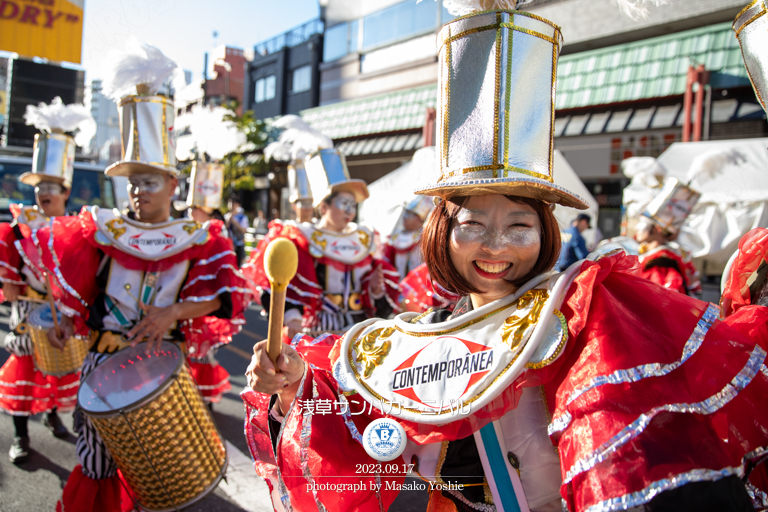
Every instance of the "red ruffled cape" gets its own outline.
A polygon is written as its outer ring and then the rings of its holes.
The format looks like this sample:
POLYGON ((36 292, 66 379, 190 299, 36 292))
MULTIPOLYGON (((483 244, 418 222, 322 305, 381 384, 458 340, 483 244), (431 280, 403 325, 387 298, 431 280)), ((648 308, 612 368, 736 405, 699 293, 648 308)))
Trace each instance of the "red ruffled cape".
MULTIPOLYGON (((563 354, 549 366, 524 373, 494 400, 467 418, 438 427, 399 420, 414 443, 421 444, 464 438, 515 408, 523 387, 542 386, 553 421, 550 425, 551 438, 560 455, 563 480, 561 492, 571 511, 582 511, 608 500, 633 499, 645 504, 657 493, 683 484, 690 479, 713 480, 743 471, 747 455, 768 446, 768 412, 763 404, 768 388, 768 377, 760 371, 767 353, 751 340, 719 320, 706 303, 664 289, 634 276, 637 260, 619 253, 595 262, 585 261, 561 308, 568 322, 569 340, 563 354)), ((267 424, 268 396, 247 390, 242 395, 246 405, 246 434, 257 471, 266 478, 276 475, 274 467, 279 466, 285 491, 296 509, 312 506, 313 496, 305 491, 311 474, 315 482, 345 482, 350 479, 334 475, 356 475, 356 464, 372 462, 356 438, 372 420, 384 414, 364 405, 358 394, 344 398, 330 372, 331 361, 339 357, 339 345, 333 337, 302 341, 298 347, 310 363, 296 400, 328 399, 333 405, 331 415, 303 415, 296 401, 287 415, 275 459, 267 424), (352 415, 340 414, 347 400, 352 415)), ((335 511, 378 510, 378 498, 387 507, 397 493, 382 491, 379 497, 369 490, 343 494, 318 490, 317 499, 335 511)), ((383 474, 382 480, 398 480, 383 474)))

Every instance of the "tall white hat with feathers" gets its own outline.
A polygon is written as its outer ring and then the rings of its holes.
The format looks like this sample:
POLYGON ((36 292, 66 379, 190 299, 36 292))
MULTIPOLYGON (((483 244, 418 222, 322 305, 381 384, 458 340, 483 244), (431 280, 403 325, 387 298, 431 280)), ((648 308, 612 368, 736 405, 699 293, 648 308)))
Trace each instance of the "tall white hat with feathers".
POLYGON ((645 218, 649 219, 668 233, 677 233, 699 200, 701 195, 694 187, 700 186, 718 176, 729 165, 733 164, 737 165, 746 160, 745 156, 735 149, 715 149, 704 153, 695 158, 690 167, 686 177, 686 183, 681 182, 675 178, 669 177, 663 180, 663 184, 645 208, 642 214, 645 218))
MULTIPOLYGON (((188 195, 186 202, 178 202, 173 205, 181 210, 191 207, 201 208, 209 213, 221 207, 224 181, 224 166, 220 161, 247 141, 245 135, 239 131, 233 121, 224 118, 235 113, 223 107, 207 107, 195 106, 190 114, 180 117, 177 121, 184 119, 189 127, 191 140, 187 142, 196 150, 198 157, 192 164, 188 195)), ((192 155, 176 155, 181 159, 188 160, 192 155)))
POLYGON ((33 125, 41 132, 35 135, 33 154, 32 172, 22 174, 19 178, 22 183, 34 186, 43 181, 48 181, 58 183, 69 189, 71 186, 76 145, 83 147, 88 145, 96 131, 96 124, 88 109, 82 104, 64 105, 60 97, 56 97, 50 104, 41 103, 36 106, 28 105, 24 117, 28 125, 33 125), (74 137, 66 134, 76 132, 74 137))
POLYGON ((272 125, 275 128, 282 130, 277 140, 269 144, 264 151, 265 159, 288 162, 288 179, 289 199, 291 203, 313 199, 312 193, 304 162, 308 155, 323 149, 333 149, 333 140, 306 124, 298 115, 286 115, 275 121, 272 125))
POLYGON ((129 39, 125 47, 111 56, 104 84, 104 93, 118 102, 123 158, 105 170, 108 176, 125 176, 141 173, 156 173, 177 176, 176 166, 174 120, 174 107, 172 99, 156 94, 164 83, 178 68, 177 64, 161 52, 158 48, 129 39))

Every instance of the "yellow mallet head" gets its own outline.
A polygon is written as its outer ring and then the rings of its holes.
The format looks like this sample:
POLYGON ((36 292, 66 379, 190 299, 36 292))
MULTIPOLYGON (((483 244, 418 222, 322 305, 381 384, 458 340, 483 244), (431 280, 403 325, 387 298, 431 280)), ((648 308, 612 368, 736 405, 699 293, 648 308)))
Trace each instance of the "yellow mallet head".
POLYGON ((281 291, 285 290, 297 271, 298 263, 298 253, 296 247, 289 239, 283 238, 279 238, 270 242, 266 249, 264 257, 264 266, 266 274, 274 291, 281 291))

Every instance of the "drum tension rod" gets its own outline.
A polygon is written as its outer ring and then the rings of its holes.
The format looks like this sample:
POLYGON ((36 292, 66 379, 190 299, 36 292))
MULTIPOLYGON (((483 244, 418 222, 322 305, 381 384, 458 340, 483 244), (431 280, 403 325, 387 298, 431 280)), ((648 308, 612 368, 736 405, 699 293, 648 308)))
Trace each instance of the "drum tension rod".
POLYGON ((131 431, 136 441, 140 448, 150 465, 156 477, 160 482, 164 490, 169 501, 177 512, 181 511, 176 505, 175 500, 172 499, 163 479, 160 476, 152 461, 138 437, 130 422, 125 414, 124 409, 120 409, 119 413, 123 418, 131 431))

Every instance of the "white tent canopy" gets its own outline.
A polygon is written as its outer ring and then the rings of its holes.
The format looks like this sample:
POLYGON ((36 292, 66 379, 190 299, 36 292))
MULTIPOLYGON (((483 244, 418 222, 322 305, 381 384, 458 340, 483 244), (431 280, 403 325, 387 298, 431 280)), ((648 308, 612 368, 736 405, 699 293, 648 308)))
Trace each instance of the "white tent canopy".
POLYGON ((726 164, 721 174, 709 181, 699 183, 697 178, 690 186, 702 193, 700 200, 683 226, 678 241, 691 252, 698 268, 708 275, 716 275, 722 272, 729 258, 735 251, 742 236, 753 227, 768 227, 768 138, 678 143, 673 144, 657 159, 668 171, 668 175, 685 182, 687 173, 694 159, 698 156, 713 150, 735 149, 746 158, 743 162, 726 164))
MULTIPOLYGON (((433 182, 434 178, 433 172, 413 168, 412 162, 407 162, 397 169, 369 185, 370 198, 363 203, 360 209, 360 220, 373 226, 379 233, 383 239, 395 229, 400 213, 400 207, 413 198, 413 190, 433 182)), ((560 151, 555 150, 554 157, 554 177, 557 184, 575 193, 585 199, 590 205, 590 209, 584 212, 592 216, 592 226, 596 225, 598 208, 596 202, 560 151)), ((581 210, 559 206, 555 210, 555 215, 564 230, 581 210)))

